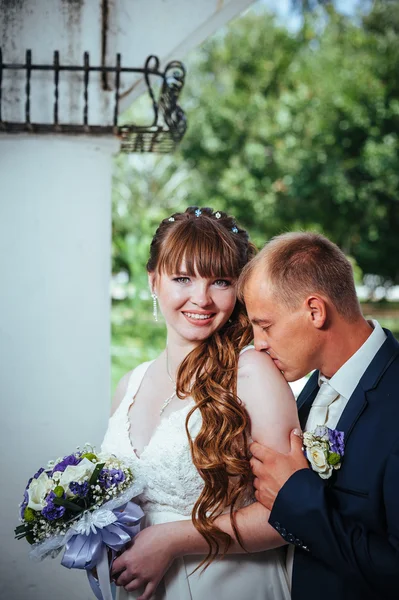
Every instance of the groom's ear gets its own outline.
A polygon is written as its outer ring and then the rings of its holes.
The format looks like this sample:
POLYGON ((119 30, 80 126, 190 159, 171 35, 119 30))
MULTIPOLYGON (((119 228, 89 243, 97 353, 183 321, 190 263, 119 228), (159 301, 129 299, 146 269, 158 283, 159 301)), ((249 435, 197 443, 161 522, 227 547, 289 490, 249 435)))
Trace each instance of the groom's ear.
POLYGON ((306 307, 310 321, 311 321, 312 325, 318 329, 320 329, 325 325, 327 318, 327 306, 326 302, 323 298, 319 296, 314 295, 308 297, 305 302, 306 302, 306 307))

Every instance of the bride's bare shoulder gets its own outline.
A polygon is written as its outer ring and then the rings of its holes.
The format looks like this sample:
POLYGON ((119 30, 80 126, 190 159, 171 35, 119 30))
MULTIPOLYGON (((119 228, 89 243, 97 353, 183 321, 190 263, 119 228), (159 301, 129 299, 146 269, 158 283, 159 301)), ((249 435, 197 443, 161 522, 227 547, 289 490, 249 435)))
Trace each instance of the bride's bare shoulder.
POLYGON ((238 365, 238 379, 245 379, 251 377, 267 374, 277 378, 282 377, 281 373, 276 368, 270 356, 264 352, 257 351, 254 347, 251 347, 240 354, 238 365))
POLYGON ((141 363, 136 367, 125 374, 118 383, 113 397, 111 409, 111 416, 113 415, 123 400, 127 392, 129 385, 140 386, 142 380, 148 369, 152 375, 151 369, 156 369, 157 363, 157 359, 141 363))

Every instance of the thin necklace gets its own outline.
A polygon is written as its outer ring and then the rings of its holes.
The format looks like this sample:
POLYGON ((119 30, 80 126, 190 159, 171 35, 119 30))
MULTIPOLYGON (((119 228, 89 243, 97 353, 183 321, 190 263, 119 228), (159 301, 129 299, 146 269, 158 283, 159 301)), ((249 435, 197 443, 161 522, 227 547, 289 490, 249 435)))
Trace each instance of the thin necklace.
POLYGON ((176 382, 172 377, 170 373, 169 366, 169 358, 168 351, 168 347, 166 344, 166 350, 165 348, 166 356, 166 368, 167 374, 170 380, 174 385, 176 388, 176 382))
POLYGON ((170 373, 169 368, 168 350, 168 346, 166 346, 166 368, 167 374, 170 380, 173 384, 174 386, 174 390, 172 394, 172 395, 165 399, 160 410, 160 415, 162 415, 164 411, 171 401, 176 395, 176 383, 173 379, 170 373))

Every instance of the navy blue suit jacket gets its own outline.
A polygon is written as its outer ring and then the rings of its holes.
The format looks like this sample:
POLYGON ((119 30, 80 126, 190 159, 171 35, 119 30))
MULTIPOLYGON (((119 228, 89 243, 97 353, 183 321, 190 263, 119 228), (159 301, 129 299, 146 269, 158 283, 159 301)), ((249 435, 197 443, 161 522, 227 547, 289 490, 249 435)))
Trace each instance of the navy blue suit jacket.
MULTIPOLYGON (((304 469, 295 473, 280 490, 273 507, 269 521, 287 541, 293 542, 296 546, 293 569, 292 600, 399 600, 399 344, 388 330, 384 330, 388 337, 367 369, 346 406, 337 425, 345 434, 345 453, 340 470, 335 471, 330 479, 324 481, 312 470, 304 469)), ((298 399, 298 408, 301 425, 305 425, 310 408, 318 390, 318 372, 314 372, 298 399)))

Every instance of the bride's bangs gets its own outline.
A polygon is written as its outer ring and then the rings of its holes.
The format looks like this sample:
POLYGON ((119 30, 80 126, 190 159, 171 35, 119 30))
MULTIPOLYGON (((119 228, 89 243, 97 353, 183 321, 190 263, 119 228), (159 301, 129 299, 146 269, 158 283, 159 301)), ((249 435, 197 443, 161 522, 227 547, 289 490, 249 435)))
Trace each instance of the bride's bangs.
POLYGON ((237 278, 240 271, 240 260, 238 251, 234 243, 229 237, 228 232, 221 231, 214 228, 206 228, 187 227, 187 222, 181 227, 176 227, 170 234, 163 245, 159 258, 158 265, 159 272, 164 272, 169 275, 183 272, 192 277, 197 276, 208 278, 237 278))

